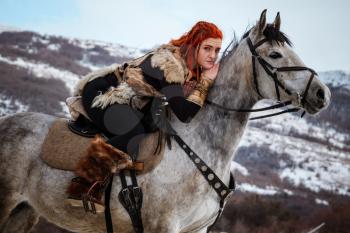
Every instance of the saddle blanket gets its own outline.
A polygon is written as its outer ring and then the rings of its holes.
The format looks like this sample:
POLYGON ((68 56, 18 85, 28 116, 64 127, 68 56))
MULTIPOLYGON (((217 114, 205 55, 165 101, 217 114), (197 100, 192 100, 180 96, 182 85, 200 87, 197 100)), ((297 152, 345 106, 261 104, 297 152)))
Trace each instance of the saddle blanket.
MULTIPOLYGON (((68 119, 60 118, 53 122, 43 143, 42 150, 39 157, 49 166, 57 169, 70 171, 74 171, 79 160, 86 155, 90 142, 95 139, 81 136, 72 132, 68 127, 68 119)), ((141 143, 138 158, 138 162, 143 162, 144 166, 142 173, 148 172, 157 166, 161 161, 164 156, 165 141, 161 141, 161 152, 155 155, 153 153, 156 149, 158 141, 158 132, 155 132, 146 137, 141 143)))

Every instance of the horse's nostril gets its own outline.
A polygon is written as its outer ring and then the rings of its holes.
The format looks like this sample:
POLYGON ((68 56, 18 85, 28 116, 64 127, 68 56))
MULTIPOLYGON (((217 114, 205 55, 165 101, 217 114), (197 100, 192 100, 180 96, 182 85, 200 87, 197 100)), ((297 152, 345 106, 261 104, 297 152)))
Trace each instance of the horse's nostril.
POLYGON ((323 90, 324 89, 318 89, 317 93, 316 91, 316 96, 320 99, 324 100, 325 96, 325 94, 323 90))

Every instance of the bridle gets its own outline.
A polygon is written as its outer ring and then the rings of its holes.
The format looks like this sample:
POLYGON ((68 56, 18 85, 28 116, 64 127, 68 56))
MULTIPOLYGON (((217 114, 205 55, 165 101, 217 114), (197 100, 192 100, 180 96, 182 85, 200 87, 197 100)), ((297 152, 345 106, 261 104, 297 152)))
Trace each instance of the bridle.
MULTIPOLYGON (((282 114, 290 112, 299 112, 300 108, 305 106, 306 98, 312 81, 314 77, 317 73, 312 69, 308 67, 298 66, 275 67, 268 62, 257 53, 256 49, 263 44, 269 41, 267 38, 263 39, 254 45, 248 36, 246 40, 252 55, 252 61, 253 79, 256 91, 261 98, 264 98, 259 89, 258 79, 256 69, 256 61, 258 61, 268 75, 269 77, 273 78, 277 99, 279 103, 265 108, 253 109, 238 109, 225 107, 206 99, 206 103, 207 103, 223 110, 226 112, 256 112, 265 111, 278 108, 285 107, 292 104, 292 100, 281 102, 280 97, 280 89, 282 89, 287 95, 291 96, 296 93, 299 105, 297 107, 288 109, 283 111, 258 117, 250 118, 252 120, 264 118, 282 114), (294 71, 310 71, 311 73, 305 89, 303 93, 294 92, 290 90, 286 87, 280 82, 277 76, 278 72, 292 72, 294 71)), ((305 110, 301 116, 302 118, 305 113, 305 110)))

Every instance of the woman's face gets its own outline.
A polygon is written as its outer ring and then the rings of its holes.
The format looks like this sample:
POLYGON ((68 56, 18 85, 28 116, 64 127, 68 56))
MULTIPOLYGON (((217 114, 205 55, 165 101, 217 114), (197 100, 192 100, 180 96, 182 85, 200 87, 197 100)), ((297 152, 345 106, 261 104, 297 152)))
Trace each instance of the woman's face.
POLYGON ((200 44, 198 53, 197 58, 197 64, 201 66, 204 69, 211 69, 214 65, 216 60, 217 60, 219 52, 221 48, 222 40, 218 38, 209 38, 205 40, 200 44))

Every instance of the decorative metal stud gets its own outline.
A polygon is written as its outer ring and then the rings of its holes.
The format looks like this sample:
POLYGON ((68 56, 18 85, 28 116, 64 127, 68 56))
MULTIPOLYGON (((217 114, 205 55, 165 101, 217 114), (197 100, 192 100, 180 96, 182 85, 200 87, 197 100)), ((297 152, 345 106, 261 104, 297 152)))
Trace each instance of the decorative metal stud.
POLYGON ((210 181, 214 179, 214 176, 211 172, 208 176, 208 178, 210 181))
POLYGON ((224 190, 221 192, 221 196, 224 196, 227 192, 228 191, 224 190))

